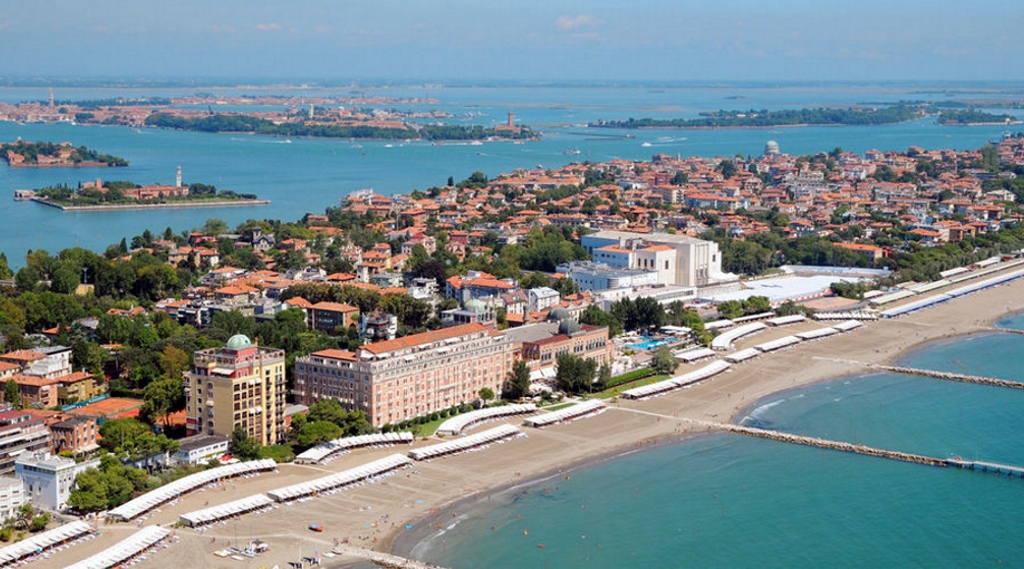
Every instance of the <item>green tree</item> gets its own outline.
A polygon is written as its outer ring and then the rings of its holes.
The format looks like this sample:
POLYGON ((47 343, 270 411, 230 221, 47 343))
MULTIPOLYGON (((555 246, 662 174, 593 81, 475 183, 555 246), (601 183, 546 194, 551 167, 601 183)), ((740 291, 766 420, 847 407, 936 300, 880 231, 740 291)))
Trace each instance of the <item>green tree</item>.
POLYGON ((522 360, 517 360, 514 364, 506 379, 505 391, 504 398, 516 400, 523 398, 529 393, 530 382, 530 369, 528 364, 522 360))
POLYGON ((167 345, 158 357, 158 363, 161 370, 168 379, 182 378, 185 370, 189 369, 190 363, 189 355, 183 350, 172 345, 167 345))
POLYGON ((163 423, 164 428, 168 427, 170 415, 185 408, 184 381, 180 373, 177 377, 155 381, 146 386, 143 392, 144 403, 140 414, 153 425, 158 421, 163 423))
POLYGON ((21 407, 19 388, 18 384, 14 379, 10 379, 5 384, 5 396, 4 401, 16 409, 21 407))
POLYGON ((749 315, 769 312, 772 310, 770 301, 767 297, 758 295, 760 296, 753 296, 746 299, 742 302, 744 313, 749 315))
POLYGON ((591 304, 584 310, 579 319, 579 323, 595 326, 607 327, 609 330, 609 337, 617 336, 623 332, 623 322, 614 313, 606 312, 596 305, 591 304))
POLYGON ((578 284, 570 278, 566 277, 563 277, 556 280, 551 286, 556 291, 563 297, 569 296, 578 293, 580 290, 578 284))
POLYGON ((595 361, 581 358, 568 353, 558 355, 557 362, 556 381, 559 389, 566 393, 571 394, 589 393, 593 388, 597 365, 595 361))
POLYGON ((296 437, 296 443, 301 447, 310 447, 317 444, 330 441, 342 437, 344 433, 341 427, 334 423, 329 421, 315 421, 311 422, 306 422, 298 431, 296 437))
POLYGON ((550 287, 551 283, 551 279, 544 274, 538 271, 534 271, 524 276, 520 281, 520 288, 525 290, 544 287, 550 287))
POLYGON ((229 446, 230 451, 233 456, 243 461, 254 460, 259 458, 261 445, 256 439, 249 437, 245 429, 240 426, 234 429, 231 435, 229 446))
POLYGON ((662 346, 655 351, 650 366, 658 374, 669 374, 673 373, 676 367, 676 361, 670 350, 667 346, 662 346))
POLYGON ((742 303, 736 300, 723 301, 718 306, 718 311, 721 316, 728 319, 737 318, 744 314, 742 303))
POLYGON ((479 389, 478 395, 486 406, 487 402, 495 398, 495 394, 493 390, 487 387, 479 389))

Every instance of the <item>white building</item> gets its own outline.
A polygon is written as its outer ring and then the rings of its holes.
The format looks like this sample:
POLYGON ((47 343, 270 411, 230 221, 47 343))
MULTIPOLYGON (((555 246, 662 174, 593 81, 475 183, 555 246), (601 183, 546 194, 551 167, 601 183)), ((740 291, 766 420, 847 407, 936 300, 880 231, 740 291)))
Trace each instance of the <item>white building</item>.
POLYGON ((614 267, 645 270, 657 272, 660 284, 691 286, 702 286, 736 279, 735 275, 721 272, 721 254, 716 243, 678 234, 660 233, 643 234, 619 231, 602 231, 582 237, 581 244, 596 262, 602 262, 614 267))
POLYGON ((581 290, 603 290, 627 288, 655 285, 659 283, 659 276, 657 272, 648 270, 614 267, 605 263, 588 261, 577 261, 559 265, 556 269, 559 273, 564 273, 578 285, 581 290))
POLYGON ((527 294, 529 306, 529 310, 539 312, 556 305, 560 302, 561 298, 558 292, 548 287, 540 287, 527 290, 527 294))
POLYGON ((217 435, 195 435, 181 440, 179 449, 172 456, 172 463, 180 465, 196 465, 205 463, 212 458, 218 458, 229 452, 229 437, 217 435))
POLYGON ((28 496, 25 490, 25 484, 21 479, 11 476, 0 476, 0 519, 5 520, 15 516, 19 508, 24 504, 28 502, 28 496))
POLYGON ((85 470, 99 466, 100 461, 96 460, 78 463, 73 459, 56 456, 45 452, 38 453, 25 453, 17 459, 15 466, 15 475, 25 483, 28 500, 38 507, 53 511, 64 511, 67 507, 67 502, 75 485, 75 477, 85 470))

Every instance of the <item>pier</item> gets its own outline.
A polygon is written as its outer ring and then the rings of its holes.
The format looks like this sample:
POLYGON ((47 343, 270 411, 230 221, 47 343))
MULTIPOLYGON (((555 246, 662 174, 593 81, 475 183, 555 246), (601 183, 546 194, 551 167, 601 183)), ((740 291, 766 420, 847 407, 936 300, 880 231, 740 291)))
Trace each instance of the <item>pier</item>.
POLYGON ((948 465, 958 468, 998 474, 1004 474, 1010 477, 1015 477, 1024 478, 1024 468, 1016 466, 980 461, 968 461, 958 458, 947 459, 948 465))
POLYGON ((750 436, 795 444, 877 457, 938 467, 947 467, 950 462, 946 459, 892 450, 869 447, 864 445, 818 438, 733 424, 693 420, 692 423, 709 428, 750 436))
POLYGON ((338 555, 368 560, 378 565, 392 569, 446 569, 441 566, 404 558, 399 556, 367 549, 350 546, 350 545, 341 544, 333 548, 332 552, 338 555))
POLYGON ((990 462, 965 460, 959 457, 951 458, 940 458, 917 454, 865 446, 866 445, 850 443, 732 424, 697 420, 687 420, 690 424, 712 429, 783 442, 858 454, 943 468, 948 467, 1005 475, 1024 479, 1024 467, 990 462))
POLYGON ((1011 388, 1016 389, 1024 389, 1024 383, 1016 381, 951 372, 945 372, 907 367, 882 365, 873 365, 872 368, 895 373, 922 376, 952 381, 1011 388))

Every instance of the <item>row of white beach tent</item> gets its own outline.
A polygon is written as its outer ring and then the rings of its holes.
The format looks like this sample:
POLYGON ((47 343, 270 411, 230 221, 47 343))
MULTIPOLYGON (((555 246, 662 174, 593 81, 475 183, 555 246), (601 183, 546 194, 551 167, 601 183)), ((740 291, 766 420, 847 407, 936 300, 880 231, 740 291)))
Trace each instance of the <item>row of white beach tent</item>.
POLYGON ((1024 268, 950 290, 919 301, 881 312, 882 317, 893 317, 902 315, 907 313, 952 299, 1006 283, 1024 276, 1024 268))
POLYGON ((794 335, 789 335, 754 346, 755 349, 764 353, 775 351, 801 342, 800 338, 794 335))
POLYGON ((241 499, 200 510, 180 515, 178 520, 182 523, 192 527, 214 522, 233 516, 264 508, 273 504, 272 500, 264 494, 256 494, 241 499))
POLYGON ((350 449, 383 444, 411 443, 414 437, 413 433, 406 431, 401 432, 379 433, 353 436, 340 438, 315 446, 301 453, 296 457, 295 462, 300 463, 318 463, 330 456, 350 449))
POLYGON ((154 525, 145 527, 111 547, 75 564, 66 567, 66 569, 108 569, 134 557, 164 539, 170 534, 170 530, 163 527, 154 525))
POLYGON ((626 398, 639 399, 649 397, 686 386, 704 380, 724 371, 731 365, 723 360, 717 360, 697 370, 659 382, 623 391, 621 395, 626 398))
POLYGON ((274 501, 282 502, 296 499, 363 481, 407 465, 412 462, 409 458, 401 454, 393 454, 388 456, 354 468, 312 480, 288 486, 267 492, 267 496, 274 501))
POLYGON ((515 415, 532 413, 537 410, 536 405, 529 403, 523 404, 514 404, 483 408, 458 415, 447 420, 440 425, 435 432, 440 435, 457 435, 467 428, 481 422, 515 415))
POLYGON ((833 327, 825 327, 798 333, 794 335, 802 340, 812 340, 838 334, 840 331, 833 327))
POLYGON ((816 320, 878 320, 878 314, 873 312, 861 311, 851 311, 849 312, 823 312, 815 313, 811 316, 816 320))
POLYGON ((792 314, 794 315, 781 316, 773 318, 767 319, 766 323, 773 326, 783 326, 800 322, 806 320, 805 316, 801 314, 792 314))
POLYGON ((705 347, 681 352, 674 354, 675 359, 684 363, 690 363, 704 359, 715 357, 717 354, 714 350, 705 347))
POLYGON ((754 348, 747 348, 742 350, 741 350, 725 355, 723 359, 731 363, 740 363, 758 356, 763 353, 754 348))
POLYGON ((47 531, 27 537, 23 540, 0 549, 0 566, 4 566, 18 561, 30 555, 45 551, 50 548, 94 531, 92 526, 84 521, 76 520, 47 531))
POLYGON ((732 343, 741 337, 752 334, 767 328, 766 324, 762 322, 753 322, 727 331, 717 336, 712 340, 711 347, 716 350, 727 350, 732 348, 732 343))
POLYGON ((424 460, 468 450, 486 444, 521 434, 520 430, 513 425, 503 424, 479 433, 467 436, 454 440, 412 450, 408 453, 409 457, 415 460, 424 460))
POLYGON ((527 418, 524 420, 524 424, 528 426, 537 428, 570 420, 594 413, 603 411, 606 407, 602 401, 598 400, 587 400, 559 410, 527 418))
POLYGON ((154 508, 179 496, 218 480, 249 474, 257 472, 276 469, 277 465, 272 458, 252 461, 235 463, 195 473, 159 487, 111 510, 106 515, 110 518, 121 521, 128 521, 154 508))

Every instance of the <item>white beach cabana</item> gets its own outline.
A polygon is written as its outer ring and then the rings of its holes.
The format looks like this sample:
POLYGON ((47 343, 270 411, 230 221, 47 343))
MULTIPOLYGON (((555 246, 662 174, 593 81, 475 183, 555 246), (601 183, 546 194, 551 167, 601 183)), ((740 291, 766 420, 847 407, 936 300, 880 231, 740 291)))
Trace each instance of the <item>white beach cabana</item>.
POLYGON ((371 479, 401 467, 411 464, 411 460, 403 454, 394 454, 354 468, 326 476, 273 490, 266 493, 269 498, 277 502, 284 502, 332 490, 371 479))
POLYGON ((714 376, 724 371, 731 366, 727 361, 717 360, 703 367, 685 374, 659 382, 623 391, 621 395, 626 398, 641 399, 658 395, 677 389, 691 385, 714 376))
POLYGON ((795 336, 802 340, 810 340, 819 339, 840 333, 838 332, 840 331, 832 327, 825 327, 794 334, 795 336))
POLYGON ((537 411, 536 405, 531 403, 514 404, 483 408, 466 413, 462 413, 443 422, 435 432, 439 435, 459 435, 466 429, 487 421, 494 420, 516 415, 533 413, 537 411))
POLYGON ((327 458, 347 451, 351 449, 372 446, 411 443, 414 437, 413 433, 406 431, 400 432, 378 433, 339 438, 311 448, 296 456, 295 463, 301 463, 314 464, 319 463, 327 458))
POLYGON ((863 323, 857 320, 850 319, 836 324, 831 327, 835 328, 841 332, 847 332, 863 326, 863 323))
POLYGON ((512 425, 504 424, 482 432, 445 442, 409 451, 408 456, 415 460, 424 460, 456 453, 475 448, 487 444, 522 434, 518 428, 512 425))
POLYGON ((75 564, 66 567, 66 569, 106 569, 117 565, 134 557, 164 539, 170 534, 170 530, 160 526, 147 526, 109 548, 75 564))
POLYGON ((569 407, 527 418, 524 421, 524 425, 537 428, 566 421, 575 419, 604 411, 606 407, 603 401, 593 399, 577 403, 569 407))
POLYGON ((232 516, 244 514, 255 510, 264 508, 273 504, 273 500, 263 494, 256 494, 241 499, 181 515, 179 517, 180 522, 191 527, 195 527, 218 521, 232 516))
POLYGON ((91 533, 95 530, 87 522, 76 520, 38 534, 28 536, 23 540, 7 546, 0 549, 0 567, 15 563, 28 556, 48 550, 52 547, 91 533))
POLYGON ((159 487, 107 512, 107 517, 120 521, 128 521, 162 504, 214 481, 275 469, 277 465, 272 458, 252 461, 235 463, 195 473, 159 487))
POLYGON ((768 319, 765 321, 768 325, 775 326, 784 326, 804 321, 807 318, 802 314, 792 314, 794 315, 782 316, 768 319))
POLYGON ((716 357, 717 353, 711 349, 705 347, 686 351, 675 354, 674 358, 678 361, 685 363, 691 363, 709 358, 716 357))
POLYGON ((748 349, 739 350, 724 356, 725 360, 731 363, 740 363, 756 357, 762 354, 762 352, 754 348, 746 348, 748 349))
POLYGON ((789 335, 754 346, 754 349, 766 353, 775 351, 787 347, 800 343, 803 340, 795 335, 789 335))
POLYGON ((763 330, 767 328, 766 324, 762 322, 754 322, 728 330, 713 338, 711 345, 712 349, 721 351, 732 349, 732 345, 734 341, 740 338, 763 330))

